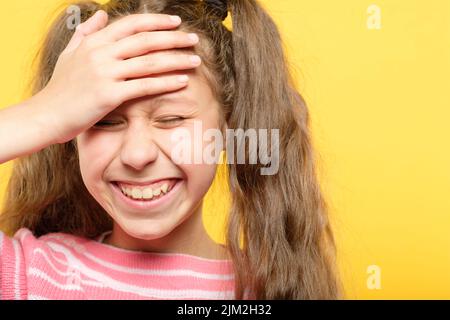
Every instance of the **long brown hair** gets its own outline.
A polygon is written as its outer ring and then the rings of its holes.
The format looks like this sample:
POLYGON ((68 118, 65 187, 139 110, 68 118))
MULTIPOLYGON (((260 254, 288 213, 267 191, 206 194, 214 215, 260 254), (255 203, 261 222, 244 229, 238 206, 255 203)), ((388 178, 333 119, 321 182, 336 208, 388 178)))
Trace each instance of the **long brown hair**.
MULTIPOLYGON (((254 0, 228 0, 228 7, 232 20, 232 31, 226 28, 216 10, 203 0, 113 0, 103 6, 94 2, 75 3, 81 8, 83 22, 99 9, 105 10, 112 20, 129 14, 147 12, 175 14, 180 16, 183 22, 180 29, 196 32, 201 38, 200 53, 211 79, 211 85, 222 107, 222 114, 230 129, 279 129, 279 169, 276 175, 260 175, 262 165, 238 164, 235 158, 227 167, 232 202, 227 225, 227 246, 236 271, 236 299, 242 299, 247 288, 256 299, 333 299, 342 297, 335 265, 335 246, 328 218, 327 207, 317 178, 315 157, 310 136, 308 110, 304 100, 295 87, 288 69, 278 29, 266 11, 254 0)), ((52 232, 64 232, 90 238, 113 228, 111 219, 89 193, 82 182, 75 141, 62 144, 52 145, 38 152, 16 160, 8 186, 1 220, 2 228, 11 235, 21 227, 29 228, 37 236, 52 232)), ((32 87, 33 94, 43 89, 51 77, 58 58, 72 36, 72 31, 65 26, 69 14, 63 11, 53 24, 39 53, 38 68, 32 87)))

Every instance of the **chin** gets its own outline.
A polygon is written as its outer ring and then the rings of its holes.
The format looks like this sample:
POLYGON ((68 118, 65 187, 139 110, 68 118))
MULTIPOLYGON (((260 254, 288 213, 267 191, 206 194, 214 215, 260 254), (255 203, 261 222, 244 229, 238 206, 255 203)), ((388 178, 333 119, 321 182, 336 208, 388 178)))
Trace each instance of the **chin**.
POLYGON ((126 234, 131 237, 141 240, 145 240, 147 241, 152 240, 159 239, 164 237, 172 232, 174 228, 167 227, 160 223, 154 221, 147 223, 141 221, 137 221, 126 225, 122 225, 121 227, 126 234))

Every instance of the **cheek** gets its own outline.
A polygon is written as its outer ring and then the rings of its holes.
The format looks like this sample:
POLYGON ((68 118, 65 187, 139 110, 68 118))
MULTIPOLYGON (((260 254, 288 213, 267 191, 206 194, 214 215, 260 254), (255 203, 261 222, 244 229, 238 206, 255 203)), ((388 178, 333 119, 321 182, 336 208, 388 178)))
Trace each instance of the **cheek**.
MULTIPOLYGON (((220 144, 217 150, 216 149, 215 139, 205 134, 208 131, 214 130, 217 132, 221 132, 216 126, 217 123, 213 121, 202 121, 197 119, 196 125, 193 123, 185 128, 190 134, 190 142, 183 145, 191 147, 189 152, 191 161, 188 163, 178 163, 176 164, 181 170, 185 176, 187 184, 187 191, 191 199, 198 202, 208 191, 215 177, 217 169, 217 162, 207 162, 214 158, 210 154, 220 155, 220 144)), ((172 149, 177 143, 171 141, 170 136, 166 141, 166 146, 172 146, 169 148, 165 149, 169 156, 172 149)), ((217 156, 217 161, 220 159, 217 156)))
POLYGON ((113 154, 115 149, 116 139, 110 135, 98 133, 84 133, 77 138, 80 170, 83 180, 86 186, 92 193, 94 189, 98 188, 98 185, 101 184, 104 172, 113 158, 113 154))
POLYGON ((167 130, 159 134, 156 140, 159 148, 171 162, 175 165, 184 173, 185 177, 188 181, 192 181, 195 185, 199 186, 211 180, 210 175, 214 176, 216 168, 216 164, 199 163, 202 161, 196 161, 196 154, 197 158, 202 157, 204 151, 209 143, 208 141, 203 140, 203 134, 205 130, 201 131, 195 132, 194 125, 190 125, 182 128, 188 132, 189 132, 189 138, 186 136, 186 140, 182 140, 183 142, 178 141, 172 137, 176 129, 172 130, 167 130), (191 161, 180 163, 173 160, 172 155, 176 158, 177 153, 172 154, 175 150, 183 150, 182 154, 186 153, 190 154, 191 161), (187 139, 189 142, 185 143, 187 139))
POLYGON ((179 166, 184 173, 186 177, 187 187, 187 191, 190 198, 196 202, 202 199, 209 189, 215 177, 217 168, 217 164, 184 164, 179 166))

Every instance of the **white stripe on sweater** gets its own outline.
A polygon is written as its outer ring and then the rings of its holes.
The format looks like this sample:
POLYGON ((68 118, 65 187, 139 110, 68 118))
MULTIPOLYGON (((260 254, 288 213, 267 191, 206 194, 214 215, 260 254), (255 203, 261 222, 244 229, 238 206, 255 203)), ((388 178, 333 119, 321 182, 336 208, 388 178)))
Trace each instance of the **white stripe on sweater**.
POLYGON ((83 290, 80 286, 72 284, 62 284, 58 282, 54 279, 52 278, 44 272, 36 268, 32 267, 28 269, 28 275, 37 277, 48 282, 52 285, 62 290, 69 291, 83 291, 83 290))
MULTIPOLYGON (((60 283, 56 280, 52 278, 44 271, 41 270, 37 268, 31 267, 29 270, 28 275, 31 276, 35 276, 40 278, 46 280, 59 288, 65 290, 67 290, 61 286, 68 286, 68 290, 78 290, 83 291, 83 288, 76 284, 66 283, 67 284, 62 284, 60 283)), ((90 280, 86 280, 80 279, 80 284, 83 284, 87 286, 101 288, 108 288, 107 286, 99 282, 90 280)))
MULTIPOLYGON (((48 255, 45 251, 40 248, 36 248, 33 252, 34 254, 38 254, 42 255, 44 259, 47 263, 54 272, 63 277, 69 277, 74 274, 73 273, 68 271, 66 272, 58 269, 54 263, 53 263, 48 255)), ((107 286, 97 281, 93 280, 81 280, 81 284, 82 283, 88 286, 99 287, 107 288, 107 286)), ((57 262, 69 268, 71 267, 64 261, 56 257, 53 257, 57 262)), ((31 275, 29 271, 27 275, 31 275)), ((82 274, 80 271, 80 275, 82 274)))
MULTIPOLYGON (((198 272, 187 269, 165 270, 152 270, 133 268, 122 266, 112 263, 103 260, 87 252, 82 252, 82 254, 92 261, 102 266, 116 271, 125 272, 130 274, 141 275, 145 275, 168 276, 170 277, 175 276, 189 276, 203 279, 214 280, 221 280, 225 281, 234 279, 234 274, 213 274, 198 272)), ((50 247, 55 250, 54 246, 63 246, 54 242, 47 242, 50 247)))
POLYGON ((146 288, 141 287, 121 282, 111 278, 97 271, 91 269, 85 265, 78 259, 66 248, 58 244, 52 243, 52 249, 65 255, 68 260, 68 265, 77 266, 78 270, 87 276, 92 279, 97 279, 110 288, 119 291, 149 297, 153 297, 158 296, 166 298, 181 299, 195 297, 198 299, 231 299, 234 295, 233 290, 227 291, 216 291, 195 289, 179 290, 165 290, 146 288))
MULTIPOLYGON (((81 280, 80 284, 82 284, 86 287, 93 286, 99 288, 112 289, 118 292, 131 293, 148 298, 157 298, 182 299, 186 298, 201 299, 226 299, 224 298, 232 299, 228 294, 224 295, 219 294, 215 295, 211 291, 207 296, 202 292, 199 296, 195 296, 195 294, 203 290, 179 290, 175 292, 174 290, 165 290, 145 288, 146 293, 136 292, 131 292, 126 290, 122 290, 115 288, 111 288, 106 285, 95 283, 95 284, 91 281, 87 281, 81 280)), ((36 268, 30 268, 29 272, 29 276, 33 276, 41 279, 56 287, 61 290, 66 291, 77 291, 84 292, 85 290, 82 286, 71 284, 63 284, 54 279, 44 272, 36 268)), ((32 299, 31 296, 30 294, 29 299, 32 299)))
MULTIPOLYGON (((45 251, 40 248, 36 248, 33 252, 34 254, 38 253, 42 255, 44 259, 54 272, 63 277, 69 277, 73 275, 73 273, 69 271, 65 271, 59 270, 51 260, 50 258, 45 251)), ((105 286, 101 283, 97 281, 93 280, 80 280, 84 283, 91 286, 101 287, 105 286)), ((55 260, 65 266, 70 268, 66 262, 59 259, 55 257, 53 257, 55 260)))

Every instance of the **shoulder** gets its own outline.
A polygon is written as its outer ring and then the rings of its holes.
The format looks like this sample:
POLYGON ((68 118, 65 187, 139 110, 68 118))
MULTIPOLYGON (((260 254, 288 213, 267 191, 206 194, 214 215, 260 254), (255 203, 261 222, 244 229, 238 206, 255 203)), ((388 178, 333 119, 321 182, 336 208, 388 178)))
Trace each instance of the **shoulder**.
POLYGON ((32 231, 26 228, 21 228, 15 233, 13 237, 8 237, 7 235, 0 231, 0 252, 3 258, 13 256, 11 255, 19 253, 25 257, 29 257, 38 250, 51 250, 58 245, 67 247, 76 248, 80 243, 92 241, 91 239, 87 239, 69 234, 65 233, 51 233, 38 237, 35 236, 32 231))
POLYGON ((19 246, 23 251, 25 256, 31 256, 40 251, 43 251, 54 255, 59 253, 78 252, 78 253, 85 252, 91 243, 97 243, 99 236, 93 239, 66 233, 58 232, 45 234, 37 238, 29 229, 24 228, 17 231, 12 240, 18 242, 19 246))
POLYGON ((32 231, 26 228, 19 229, 12 238, 0 231, 0 274, 5 276, 5 272, 7 273, 12 270, 16 272, 24 271, 36 264, 40 264, 40 261, 45 260, 49 263, 56 261, 62 262, 63 260, 68 261, 67 256, 81 250, 85 250, 84 245, 86 243, 92 242, 92 239, 80 237, 65 233, 51 233, 38 237, 35 236, 32 231))
POLYGON ((27 247, 32 241, 30 243, 30 231, 26 229, 19 229, 12 238, 0 231, 0 299, 14 299, 16 300, 25 299, 27 295, 27 283, 26 279, 27 261, 27 247))
POLYGON ((2 264, 8 263, 10 261, 14 261, 21 258, 25 255, 26 249, 36 244, 36 238, 32 235, 31 231, 25 228, 22 228, 15 233, 13 237, 10 237, 4 233, 0 231, 0 255, 2 264))
POLYGON ((91 240, 64 233, 52 233, 38 237, 35 236, 32 231, 26 228, 21 228, 11 237, 0 231, 0 272, 4 275, 5 269, 9 270, 14 265, 20 265, 27 266, 33 263, 37 257, 44 257, 55 256, 60 248, 62 247, 67 250, 72 250, 77 249, 77 246, 84 241, 93 241, 91 240))
POLYGON ((42 275, 43 270, 50 273, 56 270, 65 270, 70 263, 71 258, 84 249, 84 245, 94 240, 63 233, 51 233, 38 237, 35 236, 32 231, 26 228, 22 228, 11 237, 0 231, 0 299, 11 299, 18 300, 27 298, 30 277, 42 275))

